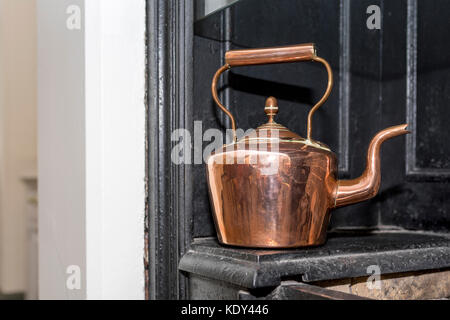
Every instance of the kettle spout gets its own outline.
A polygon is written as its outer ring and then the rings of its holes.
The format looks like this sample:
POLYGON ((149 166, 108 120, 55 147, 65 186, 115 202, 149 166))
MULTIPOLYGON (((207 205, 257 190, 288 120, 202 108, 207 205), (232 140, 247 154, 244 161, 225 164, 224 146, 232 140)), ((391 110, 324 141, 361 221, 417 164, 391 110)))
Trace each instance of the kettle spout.
POLYGON ((381 178, 380 167, 380 147, 383 142, 393 137, 410 133, 410 131, 406 130, 408 124, 403 124, 384 129, 375 135, 370 143, 368 150, 366 167, 362 175, 357 178, 349 180, 337 180, 334 208, 366 200, 375 196, 378 192, 381 178))

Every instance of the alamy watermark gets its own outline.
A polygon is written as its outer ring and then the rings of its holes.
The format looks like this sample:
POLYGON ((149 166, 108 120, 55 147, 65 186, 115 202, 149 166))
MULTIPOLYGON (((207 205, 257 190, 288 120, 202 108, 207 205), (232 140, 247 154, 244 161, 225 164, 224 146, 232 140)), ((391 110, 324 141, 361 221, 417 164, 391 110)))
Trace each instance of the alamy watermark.
POLYGON ((377 29, 377 30, 381 29, 381 10, 379 6, 377 5, 371 5, 367 7, 366 12, 369 15, 366 21, 366 25, 369 30, 377 29))
POLYGON ((217 164, 262 164, 266 161, 271 163, 267 165, 273 169, 277 166, 278 157, 274 157, 274 154, 279 152, 279 138, 278 131, 274 130, 273 131, 248 129, 249 130, 237 129, 236 132, 237 142, 233 142, 233 132, 230 128, 224 132, 218 129, 210 128, 203 131, 202 121, 194 121, 194 130, 193 134, 187 129, 177 129, 172 132, 171 136, 171 140, 174 144, 171 150, 171 159, 174 164, 202 164, 212 160, 217 164), (216 154, 219 149, 222 152, 216 154))
POLYGON ((66 21, 66 28, 69 30, 80 30, 81 28, 81 10, 80 6, 71 4, 73 5, 69 5, 66 9, 66 14, 68 15, 66 21))
POLYGON ((66 288, 69 290, 80 290, 81 288, 81 270, 80 266, 76 265, 69 265, 66 269, 66 274, 68 275, 66 279, 66 288))
POLYGON ((371 274, 368 278, 366 282, 366 285, 369 290, 380 290, 381 288, 381 270, 380 266, 376 265, 370 265, 369 267, 368 265, 366 272, 367 274, 371 274))

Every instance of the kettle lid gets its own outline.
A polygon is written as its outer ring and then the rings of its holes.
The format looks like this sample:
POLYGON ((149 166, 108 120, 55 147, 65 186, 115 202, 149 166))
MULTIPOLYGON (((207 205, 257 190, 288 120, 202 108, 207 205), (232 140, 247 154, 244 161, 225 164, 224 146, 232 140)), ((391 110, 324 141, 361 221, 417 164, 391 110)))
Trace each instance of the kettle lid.
POLYGON ((276 122, 274 119, 277 114, 279 109, 277 99, 272 96, 266 99, 264 111, 268 117, 268 122, 258 127, 252 132, 244 136, 236 142, 246 142, 252 140, 259 140, 262 142, 268 139, 276 139, 280 142, 289 142, 300 143, 323 149, 330 151, 328 146, 320 142, 306 139, 288 129, 288 128, 276 122))

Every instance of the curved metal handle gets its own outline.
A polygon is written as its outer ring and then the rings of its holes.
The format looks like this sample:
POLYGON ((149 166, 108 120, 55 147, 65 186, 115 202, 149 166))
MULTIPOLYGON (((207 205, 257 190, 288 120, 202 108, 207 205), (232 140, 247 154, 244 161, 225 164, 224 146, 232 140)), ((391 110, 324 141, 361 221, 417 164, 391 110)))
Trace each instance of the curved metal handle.
POLYGON ((317 56, 314 44, 302 44, 292 46, 242 50, 236 50, 228 51, 225 56, 226 64, 217 70, 212 80, 211 90, 213 98, 217 105, 230 117, 233 133, 233 140, 236 141, 236 125, 234 117, 231 113, 219 100, 217 92, 217 85, 218 79, 222 73, 228 70, 232 67, 250 65, 258 65, 276 63, 286 63, 302 61, 316 61, 322 63, 326 68, 328 75, 328 83, 327 88, 323 96, 313 107, 308 114, 307 125, 307 139, 311 141, 312 121, 312 117, 315 111, 326 101, 330 94, 333 84, 333 76, 331 68, 328 62, 324 59, 317 56))

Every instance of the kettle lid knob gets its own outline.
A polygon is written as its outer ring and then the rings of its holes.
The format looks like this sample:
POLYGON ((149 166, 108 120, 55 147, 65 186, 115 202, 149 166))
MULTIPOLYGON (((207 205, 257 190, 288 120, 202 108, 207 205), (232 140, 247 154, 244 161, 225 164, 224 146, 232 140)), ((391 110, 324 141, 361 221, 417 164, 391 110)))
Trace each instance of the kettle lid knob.
POLYGON ((273 120, 274 116, 278 113, 278 105, 277 100, 275 97, 271 96, 266 99, 264 111, 268 115, 269 119, 268 123, 274 122, 273 120))

